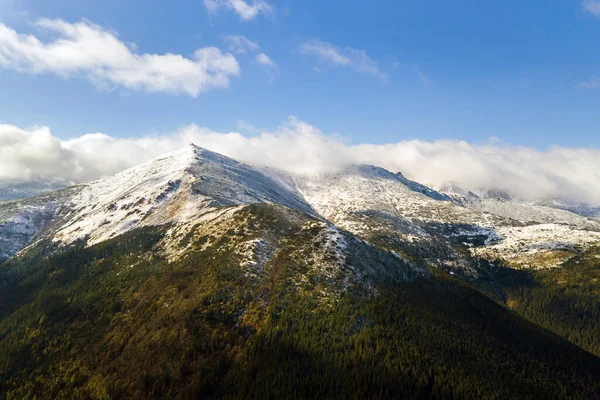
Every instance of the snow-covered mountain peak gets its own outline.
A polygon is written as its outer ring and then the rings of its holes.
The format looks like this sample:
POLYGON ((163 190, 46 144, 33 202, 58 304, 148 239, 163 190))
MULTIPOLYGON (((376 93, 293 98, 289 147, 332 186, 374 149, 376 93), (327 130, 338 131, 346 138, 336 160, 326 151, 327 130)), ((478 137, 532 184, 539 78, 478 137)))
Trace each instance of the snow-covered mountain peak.
POLYGON ((170 154, 174 156, 179 155, 183 157, 191 157, 192 163, 203 162, 211 162, 221 164, 231 165, 235 165, 244 164, 244 163, 228 157, 221 154, 196 145, 191 143, 176 151, 170 154))
POLYGON ((142 170, 165 164, 171 165, 171 170, 176 169, 185 170, 197 163, 212 163, 232 165, 240 164, 240 162, 220 154, 190 143, 178 149, 165 154, 139 165, 133 167, 116 175, 132 170, 142 170))
MULTIPOLYGON (((400 173, 394 173, 373 165, 350 165, 337 172, 290 173, 272 168, 258 168, 197 146, 190 144, 177 150, 109 177, 34 198, 0 204, 0 260, 11 256, 35 240, 46 237, 68 244, 80 239, 87 239, 89 244, 98 243, 139 227, 174 224, 178 235, 213 216, 233 212, 237 207, 258 203, 275 204, 303 212, 336 225, 367 240, 421 254, 424 248, 438 248, 441 237, 445 241, 492 244, 504 237, 515 235, 510 229, 538 223, 564 225, 571 229, 600 232, 600 222, 557 209, 505 200, 490 199, 465 190, 456 185, 445 187, 450 196, 408 179, 400 173), (457 195, 466 201, 457 201, 457 195), (498 233, 505 228, 506 235, 498 233)), ((557 238, 570 235, 570 230, 555 229, 557 238)))
MULTIPOLYGON (((306 203, 301 194, 282 177, 277 179, 255 167, 191 144, 152 160, 128 169, 115 175, 68 189, 68 194, 57 200, 50 196, 24 200, 7 211, 3 211, 8 205, 0 208, 0 236, 13 232, 32 232, 31 236, 23 237, 22 243, 26 243, 41 233, 63 243, 70 243, 76 240, 86 238, 90 244, 101 242, 138 227, 176 223, 192 223, 203 215, 223 207, 234 207, 257 203, 269 203, 281 205, 315 215, 315 211, 306 203), (37 224, 34 229, 26 229, 21 225, 30 223, 20 214, 33 208, 43 210, 52 210, 53 214, 43 219, 43 225, 37 224)), ((12 246, 5 253, 9 255, 17 248, 12 246)), ((0 254, 4 246, 0 242, 0 254)))

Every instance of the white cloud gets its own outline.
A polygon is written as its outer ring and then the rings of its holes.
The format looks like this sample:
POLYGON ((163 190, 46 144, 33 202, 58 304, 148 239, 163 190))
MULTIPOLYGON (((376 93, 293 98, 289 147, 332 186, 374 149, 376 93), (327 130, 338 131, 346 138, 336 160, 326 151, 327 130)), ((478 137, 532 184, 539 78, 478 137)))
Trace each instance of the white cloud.
POLYGON ((277 64, 269 57, 264 53, 261 53, 256 56, 256 61, 260 64, 270 68, 277 68, 277 64))
POLYGON ((224 36, 224 40, 228 43, 230 52, 231 51, 238 54, 255 53, 254 57, 257 63, 267 68, 267 73, 269 77, 269 84, 275 80, 275 76, 270 70, 278 69, 278 66, 269 56, 262 52, 260 52, 260 45, 256 42, 249 39, 242 35, 230 35, 224 36))
POLYGON ((247 21, 254 19, 260 14, 267 15, 272 15, 274 12, 274 8, 270 4, 263 0, 254 0, 250 3, 243 0, 202 0, 209 13, 214 14, 220 9, 223 8, 228 9, 235 12, 242 20, 247 21))
POLYGON ((596 0, 586 0, 582 2, 582 4, 583 8, 587 11, 594 15, 595 17, 600 18, 600 1, 596 0))
POLYGON ((475 145, 463 141, 451 140, 426 141, 414 140, 381 145, 367 144, 349 145, 345 138, 325 134, 315 127, 291 116, 284 124, 272 132, 264 132, 248 137, 236 132, 222 133, 195 125, 190 125, 171 133, 137 138, 116 138, 101 134, 87 134, 72 140, 60 140, 46 127, 22 129, 9 125, 0 125, 0 183, 13 182, 56 181, 81 182, 109 175, 188 144, 192 143, 246 162, 297 171, 314 171, 335 170, 351 163, 374 164, 405 175, 410 178, 433 186, 453 182, 471 190, 486 189, 502 190, 524 199, 547 197, 600 204, 600 149, 555 147, 543 150, 491 141, 487 144, 475 145))
POLYGON ((335 67, 345 67, 353 69, 358 72, 370 75, 383 81, 387 81, 387 74, 381 71, 378 64, 368 56, 365 50, 356 49, 351 47, 347 47, 343 49, 321 40, 317 38, 314 38, 300 45, 299 50, 304 55, 316 58, 320 62, 335 67))
POLYGON ((100 88, 115 87, 151 92, 182 93, 194 96, 213 88, 225 88, 229 86, 231 77, 240 75, 240 68, 234 56, 214 47, 205 47, 196 50, 191 59, 178 54, 139 54, 135 52, 135 47, 119 40, 115 34, 86 20, 76 23, 69 23, 59 19, 53 20, 44 19, 37 22, 36 26, 57 35, 56 40, 44 42, 33 35, 20 34, 0 22, 0 67, 13 69, 23 73, 39 74, 46 73, 56 74, 64 78, 84 77, 100 88))
POLYGON ((248 52, 253 52, 257 51, 261 48, 258 43, 249 39, 242 35, 228 35, 224 36, 224 40, 228 43, 228 47, 230 51, 238 54, 245 54, 248 52))

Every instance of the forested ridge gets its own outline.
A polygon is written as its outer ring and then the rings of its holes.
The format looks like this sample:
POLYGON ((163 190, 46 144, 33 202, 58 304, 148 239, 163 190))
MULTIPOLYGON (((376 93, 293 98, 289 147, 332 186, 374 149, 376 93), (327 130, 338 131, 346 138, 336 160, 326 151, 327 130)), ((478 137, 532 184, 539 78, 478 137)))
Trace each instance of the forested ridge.
POLYGON ((552 331, 594 354, 600 357, 600 248, 592 248, 571 258, 563 265, 557 268, 534 270, 517 270, 501 267, 494 270, 494 274, 506 293, 506 302, 508 306, 520 315, 552 331))
POLYGON ((199 250, 207 237, 183 237, 194 251, 172 263, 155 249, 168 227, 139 229, 88 248, 82 243, 61 250, 48 243, 42 244, 0 266, 0 391, 7 399, 232 398, 430 398, 451 399, 594 398, 600 391, 600 359, 541 327, 526 320, 462 282, 435 269, 430 276, 405 282, 372 279, 376 295, 366 295, 360 286, 350 286, 338 298, 328 300, 321 293, 327 289, 306 263, 291 256, 295 248, 307 247, 308 233, 292 222, 280 220, 268 206, 251 209, 257 223, 234 229, 212 246, 199 250), (283 236, 285 245, 264 267, 264 275, 250 280, 235 253, 221 251, 226 243, 260 237, 266 233, 283 236))

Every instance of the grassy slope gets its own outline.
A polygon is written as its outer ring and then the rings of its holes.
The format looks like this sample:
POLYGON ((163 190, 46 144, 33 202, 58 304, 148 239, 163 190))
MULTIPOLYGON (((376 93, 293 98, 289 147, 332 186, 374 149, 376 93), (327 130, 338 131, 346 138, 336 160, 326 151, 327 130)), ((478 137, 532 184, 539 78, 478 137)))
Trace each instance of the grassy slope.
MULTIPOLYGON (((331 302, 321 294, 330 286, 318 271, 293 254, 319 251, 311 240, 315 232, 301 230, 302 218, 286 218, 274 208, 262 206, 249 208, 239 225, 203 251, 194 251, 175 263, 167 263, 154 247, 166 229, 142 229, 90 248, 79 246, 43 259, 35 253, 0 266, 0 282, 5 282, 0 294, 0 392, 11 398, 114 398, 268 398, 285 397, 306 398, 397 398, 401 392, 408 398, 590 398, 599 391, 600 360, 550 333, 523 320, 466 285, 442 273, 410 282, 372 279, 379 295, 366 297, 360 284, 351 286, 331 302), (258 277, 247 278, 236 254, 225 249, 245 239, 276 236, 281 245, 258 277)), ((205 237, 186 237, 196 249, 206 242, 205 237)), ((385 254, 364 254, 364 257, 385 258, 385 254)))

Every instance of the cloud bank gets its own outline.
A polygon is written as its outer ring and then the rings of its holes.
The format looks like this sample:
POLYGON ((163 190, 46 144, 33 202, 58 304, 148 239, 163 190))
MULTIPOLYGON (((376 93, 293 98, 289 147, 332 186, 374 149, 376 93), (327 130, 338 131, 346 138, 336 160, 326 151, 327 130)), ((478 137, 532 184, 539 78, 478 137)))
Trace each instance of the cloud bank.
POLYGON ((545 150, 499 143, 476 145, 454 140, 425 141, 413 140, 381 145, 366 144, 349 145, 345 137, 326 135, 316 127, 290 116, 287 121, 272 132, 264 132, 252 137, 247 137, 237 132, 221 133, 196 125, 189 125, 171 133, 137 138, 116 138, 103 134, 86 134, 74 139, 60 140, 46 127, 23 129, 10 125, 0 125, 0 183, 37 182, 44 181, 83 182, 110 175, 191 143, 253 164, 275 167, 297 172, 334 171, 348 164, 361 163, 377 165, 394 172, 401 172, 409 178, 435 187, 451 182, 470 190, 500 189, 523 199, 551 198, 600 204, 600 149, 555 147, 545 150))
POLYGON ((0 22, 0 68, 8 68, 24 73, 36 74, 49 73, 58 75, 64 78, 78 77, 87 79, 99 88, 117 87, 150 92, 164 92, 172 94, 184 93, 196 97, 201 93, 214 88, 225 88, 229 86, 231 77, 240 75, 240 68, 234 56, 215 47, 198 48, 190 59, 178 54, 139 54, 135 52, 135 45, 129 45, 122 41, 113 33, 86 20, 76 23, 71 23, 58 19, 41 19, 35 25, 39 28, 55 35, 56 39, 44 42, 36 36, 18 33, 0 22))

